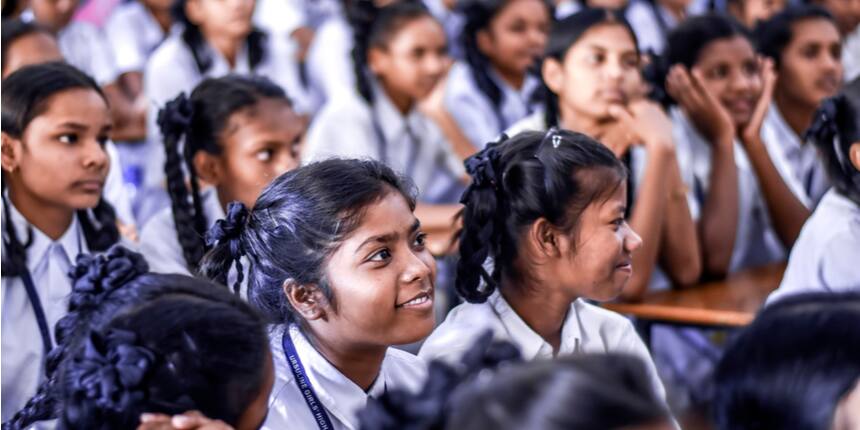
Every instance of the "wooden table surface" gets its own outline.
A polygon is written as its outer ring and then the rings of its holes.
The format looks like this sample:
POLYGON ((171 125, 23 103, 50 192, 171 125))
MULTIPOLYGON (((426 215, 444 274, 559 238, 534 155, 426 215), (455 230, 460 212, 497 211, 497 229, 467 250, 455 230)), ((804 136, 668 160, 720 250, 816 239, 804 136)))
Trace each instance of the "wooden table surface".
POLYGON ((734 274, 723 280, 707 283, 681 290, 666 290, 649 293, 639 302, 621 303, 604 303, 604 307, 623 314, 631 315, 643 320, 681 324, 727 327, 740 327, 750 323, 770 293, 778 287, 785 269, 785 264, 781 263, 734 274))

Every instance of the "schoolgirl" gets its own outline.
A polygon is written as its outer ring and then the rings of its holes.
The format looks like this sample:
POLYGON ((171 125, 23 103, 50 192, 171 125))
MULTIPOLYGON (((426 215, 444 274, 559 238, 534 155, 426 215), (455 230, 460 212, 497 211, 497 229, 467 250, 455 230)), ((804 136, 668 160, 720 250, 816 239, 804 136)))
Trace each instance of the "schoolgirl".
POLYGON ((183 93, 164 107, 159 114, 166 156, 165 172, 172 206, 155 214, 142 231, 140 248, 154 272, 195 274, 199 261, 208 248, 204 241, 205 232, 219 219, 224 217, 227 202, 238 200, 251 206, 264 187, 275 178, 298 165, 298 141, 303 136, 304 123, 291 108, 290 102, 280 87, 263 77, 230 75, 222 78, 203 80, 187 98, 183 93))
POLYGON ((670 119, 656 103, 644 100, 635 35, 619 13, 600 9, 587 9, 555 24, 551 34, 542 68, 542 76, 547 88, 545 107, 509 128, 509 136, 523 130, 543 130, 556 125, 592 136, 606 145, 630 167, 628 214, 631 225, 643 238, 642 250, 634 256, 637 269, 621 297, 634 298, 641 296, 649 288, 667 288, 669 284, 689 285, 698 281, 701 271, 701 260, 696 229, 691 214, 696 212, 696 203, 691 190, 692 179, 682 153, 676 153, 670 119), (654 270, 658 262, 661 270, 654 270))
POLYGON ((804 226, 793 249, 780 288, 768 298, 769 303, 789 295, 807 291, 830 291, 849 290, 860 291, 860 275, 857 270, 855 258, 860 250, 860 100, 844 94, 824 101, 816 116, 815 121, 807 134, 818 149, 833 186, 824 196, 815 211, 804 226))
MULTIPOLYGON (((813 145, 805 144, 802 136, 812 123, 816 110, 825 98, 834 96, 842 85, 841 45, 839 32, 831 15, 820 7, 804 5, 790 7, 766 21, 760 23, 754 31, 754 39, 759 53, 774 60, 776 76, 773 92, 773 102, 767 112, 761 132, 762 143, 781 177, 804 207, 798 210, 799 215, 792 225, 795 239, 803 223, 830 186, 813 145)), ((764 151, 747 148, 754 165, 761 164, 756 160, 763 159, 764 151)), ((761 146, 756 142, 755 147, 761 146)))
MULTIPOLYGON (((413 212, 416 203, 410 185, 382 163, 366 160, 329 159, 287 172, 266 188, 250 211, 238 201, 230 205, 226 219, 217 222, 207 237, 217 243, 200 265, 205 276, 223 279, 234 264, 248 260, 249 302, 275 323, 269 331, 276 376, 264 429, 298 428, 358 429, 356 413, 366 405, 368 399, 394 389, 418 390, 427 371, 421 359, 389 346, 415 342, 427 336, 434 326, 433 302, 436 265, 425 245, 425 235, 413 212)), ((236 265, 240 281, 245 271, 241 264, 236 265)))
POLYGON ((3 80, 2 109, 3 225, 2 336, 2 420, 7 420, 35 391, 41 376, 41 363, 54 342, 49 330, 65 312, 70 285, 66 274, 77 255, 84 252, 104 250, 119 240, 113 208, 101 196, 109 166, 108 157, 104 149, 110 130, 110 114, 105 96, 94 80, 73 67, 61 62, 23 67, 3 80))
POLYGON ((497 339, 509 341, 518 347, 526 360, 581 353, 621 352, 635 355, 646 361, 652 388, 662 396, 663 390, 646 347, 626 318, 586 302, 611 300, 618 296, 631 279, 635 265, 632 255, 641 247, 642 241, 625 220, 627 201, 627 170, 608 148, 583 134, 553 129, 547 132, 524 132, 508 140, 491 144, 466 162, 473 180, 463 197, 464 208, 459 243, 460 256, 455 284, 457 291, 467 302, 453 309, 423 345, 418 355, 427 360, 442 358, 455 363, 478 337, 489 328, 497 339))
POLYGON ((143 88, 143 72, 148 58, 166 37, 170 30, 173 23, 171 15, 171 6, 173 2, 169 0, 137 0, 117 5, 111 14, 104 27, 104 31, 114 59, 118 76, 125 89, 135 96, 141 95, 143 88))
POLYGON ((39 421, 57 419, 60 429, 166 428, 171 415, 181 414, 187 422, 191 420, 219 428, 258 429, 264 419, 274 374, 263 321, 247 304, 220 285, 186 276, 151 274, 142 255, 116 245, 103 255, 81 255, 71 273, 73 286, 69 301, 69 312, 56 325, 57 346, 50 352, 46 367, 46 376, 37 393, 4 427, 14 430, 26 428, 39 421))
POLYGON ((742 143, 749 136, 758 136, 769 98, 762 96, 764 84, 762 74, 769 65, 759 59, 745 29, 734 20, 720 15, 710 14, 691 18, 670 33, 665 53, 654 65, 660 70, 655 87, 667 90, 663 98, 669 105, 678 152, 685 152, 692 172, 694 197, 700 210, 697 217, 704 271, 708 276, 720 276, 742 269, 785 259, 785 249, 774 226, 793 216, 788 205, 768 206, 759 179, 742 143))
POLYGON ((481 148, 517 121, 525 117, 534 110, 535 92, 541 88, 540 79, 533 74, 534 67, 544 50, 552 18, 551 6, 542 0, 500 0, 488 1, 470 0, 457 5, 466 20, 461 34, 465 60, 453 65, 446 82, 444 106, 456 120, 459 127, 475 148, 481 148))
POLYGON ((309 162, 334 157, 375 158, 410 177, 421 191, 421 201, 432 205, 422 205, 418 216, 430 233, 452 230, 452 219, 459 207, 454 205, 462 189, 463 165, 437 123, 417 107, 418 103, 429 95, 447 70, 446 42, 442 28, 421 4, 411 1, 397 2, 379 9, 370 1, 356 1, 353 22, 355 41, 353 55, 359 94, 332 100, 324 107, 311 124, 303 154, 304 161, 309 162))
POLYGON ((296 111, 303 113, 310 113, 310 100, 299 81, 298 67, 295 61, 294 46, 284 38, 271 37, 253 27, 252 20, 255 4, 255 0, 242 0, 223 5, 212 0, 181 0, 174 5, 174 12, 179 27, 156 50, 148 60, 144 73, 144 92, 150 105, 148 121, 149 160, 146 167, 146 183, 153 186, 159 186, 164 178, 164 156, 161 146, 157 123, 157 111, 182 92, 189 92, 206 77, 220 77, 228 74, 255 75, 265 76, 283 88, 290 96, 296 111))

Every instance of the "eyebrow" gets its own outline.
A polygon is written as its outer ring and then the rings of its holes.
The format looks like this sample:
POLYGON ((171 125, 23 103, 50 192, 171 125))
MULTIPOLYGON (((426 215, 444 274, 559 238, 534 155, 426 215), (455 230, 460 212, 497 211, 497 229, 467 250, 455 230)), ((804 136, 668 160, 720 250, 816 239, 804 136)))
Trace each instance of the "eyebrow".
MULTIPOLYGON (((361 243, 356 249, 356 254, 363 248, 367 245, 371 243, 388 243, 397 240, 401 235, 397 232, 391 232, 383 234, 370 237, 361 243)), ((420 229, 420 221, 416 218, 413 223, 409 230, 409 235, 410 235, 420 229)))

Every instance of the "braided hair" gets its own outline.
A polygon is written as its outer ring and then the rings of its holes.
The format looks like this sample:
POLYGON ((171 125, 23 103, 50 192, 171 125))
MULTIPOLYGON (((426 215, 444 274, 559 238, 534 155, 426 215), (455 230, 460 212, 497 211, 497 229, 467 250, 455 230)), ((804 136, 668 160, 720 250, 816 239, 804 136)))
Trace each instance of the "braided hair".
MULTIPOLYGON (((182 24, 181 37, 183 42, 187 45, 191 52, 199 73, 203 75, 213 66, 212 54, 200 28, 190 20, 185 11, 187 0, 177 0, 172 7, 172 14, 176 22, 182 24)), ((259 64, 265 59, 267 54, 266 49, 267 34, 261 30, 253 28, 246 38, 245 42, 248 49, 249 70, 254 71, 259 64)))
POLYGON ((329 301, 335 304, 330 286, 325 277, 326 260, 360 224, 365 208, 393 192, 403 196, 414 211, 416 193, 411 182, 380 162, 369 160, 330 159, 297 168, 281 175, 265 188, 250 211, 242 203, 234 202, 229 205, 226 219, 219 221, 209 232, 207 239, 213 247, 201 262, 200 271, 203 276, 223 282, 234 263, 238 264, 236 290, 244 275, 240 263, 243 256, 249 261, 248 301, 272 321, 279 324, 296 321, 299 316, 292 308, 283 290, 285 281, 293 281, 301 285, 316 285, 329 301))
MULTIPOLYGON (((461 41, 464 51, 464 58, 469 67, 472 76, 478 88, 490 101, 497 119, 499 132, 503 131, 508 126, 501 113, 501 105, 503 101, 503 91, 490 75, 490 71, 492 67, 491 60, 479 49, 477 39, 478 33, 487 29, 493 21, 510 2, 510 0, 466 0, 457 3, 457 9, 464 16, 465 20, 461 35, 461 41)), ((549 15, 553 15, 552 5, 545 2, 549 15)))
POLYGON ((268 343, 262 321, 247 305, 224 288, 188 276, 151 274, 142 256, 116 245, 103 255, 81 255, 72 271, 73 289, 69 303, 69 313, 58 322, 55 329, 57 345, 48 356, 45 377, 36 394, 11 420, 3 424, 4 430, 25 428, 37 421, 60 418, 62 429, 100 428, 134 428, 142 412, 178 413, 195 409, 211 417, 234 424, 263 382, 261 362, 267 357, 268 343), (239 357, 234 353, 237 349, 244 351, 239 357))
MULTIPOLYGON (((847 92, 823 101, 805 137, 815 144, 835 190, 855 203, 860 207, 860 171, 852 163, 850 159, 850 149, 852 145, 860 141, 860 99, 849 96, 847 92)), ((852 85, 858 86, 856 82, 852 85)))
MULTIPOLYGON (((622 25, 628 32, 633 40, 634 46, 638 46, 635 34, 622 11, 594 8, 587 8, 579 12, 554 23, 548 40, 544 58, 551 58, 563 63, 565 56, 571 47, 591 28, 601 24, 612 23, 622 25)), ((544 82, 543 90, 545 123, 547 127, 557 126, 560 113, 558 96, 551 91, 544 82)))
POLYGON ((466 160, 466 169, 473 180, 460 201, 466 206, 461 214, 463 226, 459 234, 460 259, 457 264, 455 287, 460 296, 470 303, 482 303, 499 287, 502 277, 521 279, 523 273, 519 273, 514 264, 518 256, 521 232, 540 218, 544 218, 554 225, 569 231, 576 229, 579 217, 588 205, 610 194, 627 178, 627 170, 608 148, 588 136, 570 131, 552 129, 548 132, 523 132, 509 139, 505 136, 498 142, 488 144, 486 148, 466 160), (484 266, 489 257, 495 261, 491 273, 484 266))
POLYGON ((200 151, 215 155, 222 154, 222 137, 229 124, 232 115, 255 105, 263 99, 277 99, 290 103, 281 87, 262 77, 229 75, 221 78, 204 80, 194 89, 189 98, 183 93, 167 103, 158 113, 158 123, 162 133, 166 156, 165 168, 168 192, 171 200, 173 218, 185 262, 190 272, 195 273, 200 260, 207 250, 204 240, 205 233, 211 221, 206 219, 196 170, 193 161, 196 153, 200 151), (186 179, 186 170, 190 177, 186 179))
MULTIPOLYGON (((2 107, 2 132, 14 138, 21 139, 29 124, 47 109, 47 104, 52 96, 63 91, 74 89, 85 89, 95 91, 107 104, 107 100, 101 89, 92 78, 70 65, 58 62, 27 66, 19 69, 3 80, 2 107)), ((102 197, 94 208, 75 211, 80 224, 84 238, 90 251, 103 251, 119 241, 120 235, 116 225, 116 216, 114 208, 102 197)), ((4 216, 3 221, 3 251, 2 268, 4 276, 18 277, 27 270, 26 249, 29 245, 31 236, 29 232, 32 227, 28 226, 28 238, 26 242, 21 241, 10 216, 10 203, 6 195, 6 181, 4 172, 3 191, 4 216)))
POLYGON ((433 17, 422 3, 416 0, 400 0, 383 7, 377 7, 373 0, 356 0, 349 2, 347 9, 347 19, 353 31, 354 45, 351 52, 358 94, 369 104, 374 104, 371 73, 368 66, 368 53, 371 48, 384 47, 397 32, 406 24, 419 18, 433 17))

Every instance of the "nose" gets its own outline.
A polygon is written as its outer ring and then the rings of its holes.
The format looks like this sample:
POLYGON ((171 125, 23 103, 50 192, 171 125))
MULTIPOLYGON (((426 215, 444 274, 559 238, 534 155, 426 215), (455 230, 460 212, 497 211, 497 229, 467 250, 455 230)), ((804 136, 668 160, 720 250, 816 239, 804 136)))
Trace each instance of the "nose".
POLYGON ((424 68, 427 73, 435 75, 441 74, 444 70, 446 65, 449 60, 447 55, 439 53, 441 54, 431 54, 426 56, 424 63, 424 68))
POLYGON ((632 253, 637 250, 642 246, 642 240, 640 236, 628 225, 624 240, 624 248, 628 253, 632 253))
POLYGON ((605 73, 608 78, 613 80, 620 81, 623 76, 624 71, 620 59, 616 58, 617 59, 612 59, 606 62, 605 69, 604 68, 605 73))
POLYGON ((435 272, 435 261, 432 257, 424 258, 414 251, 409 251, 404 264, 404 268, 401 277, 401 281, 405 284, 415 283, 427 280, 433 281, 432 277, 435 272))
POLYGON ((745 92, 752 91, 760 82, 760 77, 756 74, 749 74, 742 71, 739 71, 733 74, 729 82, 729 89, 738 92, 745 92))
POLYGON ((532 45, 538 50, 542 52, 544 50, 547 40, 547 35, 545 31, 535 28, 530 31, 529 36, 529 40, 532 45))
POLYGON ((107 153, 104 147, 97 141, 93 140, 86 145, 82 159, 83 165, 86 169, 100 171, 105 170, 109 167, 110 163, 109 155, 107 153))

